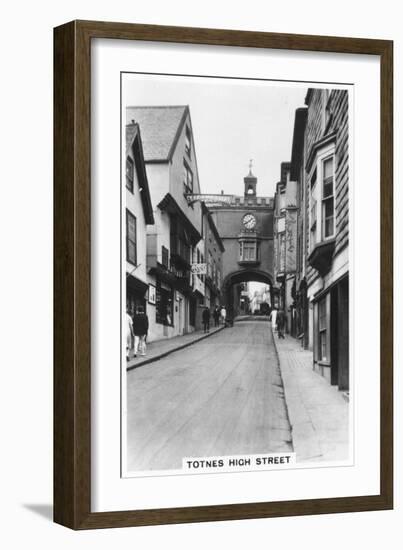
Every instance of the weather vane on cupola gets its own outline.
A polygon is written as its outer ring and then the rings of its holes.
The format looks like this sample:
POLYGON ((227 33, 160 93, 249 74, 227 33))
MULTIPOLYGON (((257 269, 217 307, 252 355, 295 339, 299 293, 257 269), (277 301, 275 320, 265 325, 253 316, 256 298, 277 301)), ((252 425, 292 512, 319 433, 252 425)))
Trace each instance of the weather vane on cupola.
POLYGON ((256 196, 256 190, 257 180, 256 176, 253 175, 252 171, 253 163, 253 159, 250 159, 249 164, 249 171, 248 175, 244 177, 244 182, 245 188, 244 193, 245 197, 251 198, 255 196, 256 196))

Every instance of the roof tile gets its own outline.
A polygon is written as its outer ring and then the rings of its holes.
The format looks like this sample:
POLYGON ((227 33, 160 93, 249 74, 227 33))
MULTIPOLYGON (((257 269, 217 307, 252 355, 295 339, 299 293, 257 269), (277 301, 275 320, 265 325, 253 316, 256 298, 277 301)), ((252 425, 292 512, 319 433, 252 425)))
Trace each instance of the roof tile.
POLYGON ((168 160, 172 145, 174 142, 180 124, 188 106, 129 106, 126 110, 126 122, 129 124, 133 121, 139 124, 142 137, 143 148, 145 161, 156 160, 168 160))

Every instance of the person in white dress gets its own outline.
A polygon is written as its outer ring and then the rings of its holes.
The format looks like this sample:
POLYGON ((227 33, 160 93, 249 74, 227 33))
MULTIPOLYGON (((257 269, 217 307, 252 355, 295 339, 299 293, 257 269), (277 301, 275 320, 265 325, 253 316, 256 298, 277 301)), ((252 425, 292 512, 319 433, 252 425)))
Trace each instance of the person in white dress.
POLYGON ((274 307, 270 314, 269 319, 270 322, 271 320, 272 330, 274 332, 276 332, 277 326, 277 316, 278 310, 274 307))
POLYGON ((225 326, 227 313, 225 308, 224 305, 221 309, 221 317, 223 325, 225 326))
POLYGON ((130 351, 132 347, 133 331, 133 322, 131 317, 129 313, 127 311, 126 313, 126 357, 127 361, 129 360, 130 356, 130 351))

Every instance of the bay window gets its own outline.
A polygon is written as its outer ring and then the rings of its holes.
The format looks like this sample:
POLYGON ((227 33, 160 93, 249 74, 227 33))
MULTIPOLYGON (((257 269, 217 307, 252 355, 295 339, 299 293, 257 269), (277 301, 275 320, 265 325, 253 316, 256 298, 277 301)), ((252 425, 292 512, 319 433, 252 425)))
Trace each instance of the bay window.
POLYGON ((334 231, 334 157, 332 156, 323 161, 322 178, 322 234, 323 238, 333 237, 334 231))
POLYGON ((322 150, 318 150, 311 170, 311 174, 309 180, 309 228, 310 250, 312 252, 316 245, 331 239, 335 236, 335 161, 334 142, 322 150))

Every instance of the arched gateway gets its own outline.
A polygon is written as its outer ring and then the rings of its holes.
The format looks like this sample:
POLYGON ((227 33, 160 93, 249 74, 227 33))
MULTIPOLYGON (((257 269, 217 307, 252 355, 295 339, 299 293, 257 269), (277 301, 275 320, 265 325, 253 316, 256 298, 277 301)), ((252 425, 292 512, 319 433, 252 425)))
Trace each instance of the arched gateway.
MULTIPOLYGON (((245 268, 238 271, 236 271, 227 275, 223 282, 221 291, 222 299, 227 308, 229 317, 232 317, 238 313, 237 308, 237 304, 239 304, 242 290, 242 283, 249 282, 251 281, 264 283, 270 286, 272 292, 273 284, 272 277, 269 273, 253 268, 245 268)), ((273 303, 273 299, 271 299, 271 303, 273 303)))
POLYGON ((255 281, 266 283, 272 288, 273 280, 273 227, 274 201, 272 197, 257 196, 257 179, 253 174, 250 166, 249 174, 244 178, 244 196, 227 195, 205 196, 202 199, 207 205, 224 246, 225 250, 222 257, 222 275, 221 298, 228 310, 229 315, 235 315, 236 303, 239 298, 240 284, 244 282, 255 281))

